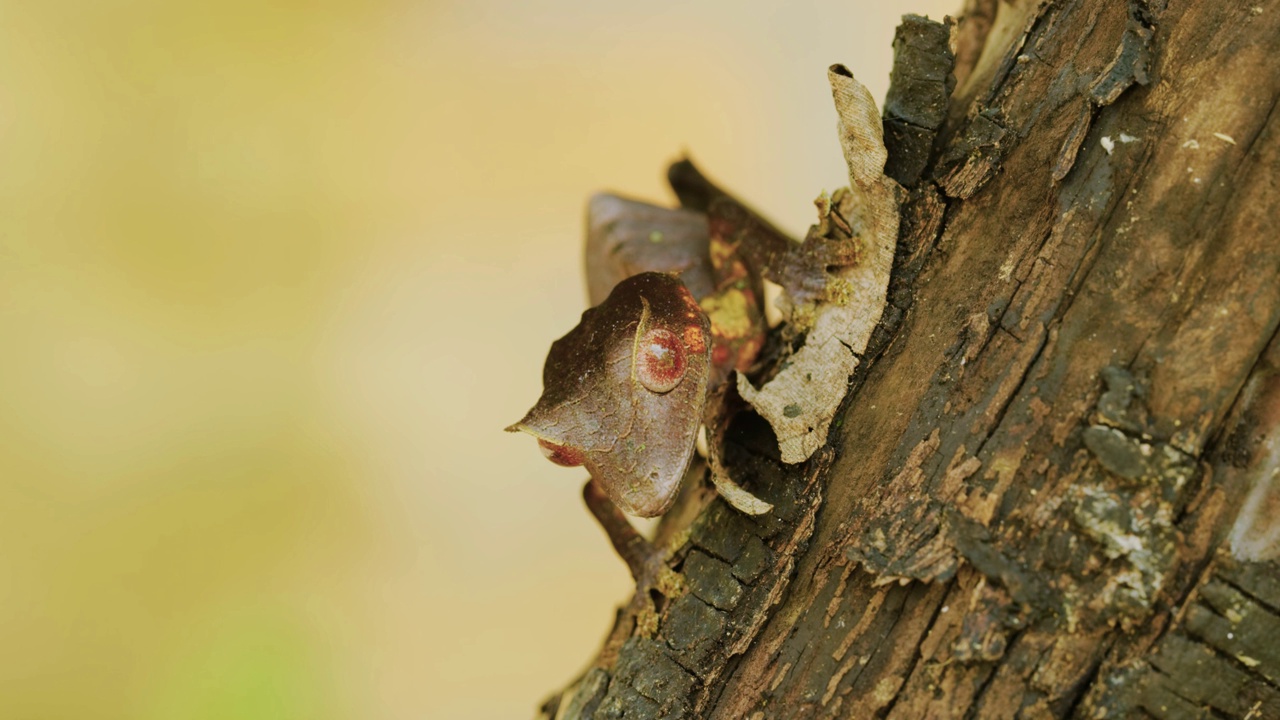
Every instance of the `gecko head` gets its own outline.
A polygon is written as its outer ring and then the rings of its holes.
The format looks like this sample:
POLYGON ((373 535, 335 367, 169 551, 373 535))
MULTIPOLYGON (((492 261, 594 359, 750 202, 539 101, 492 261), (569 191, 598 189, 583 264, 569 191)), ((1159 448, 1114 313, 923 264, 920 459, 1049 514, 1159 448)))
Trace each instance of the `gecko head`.
POLYGON ((583 466, 624 512, 650 518, 664 513, 674 501, 693 452, 705 402, 710 360, 710 335, 707 317, 680 280, 669 274, 645 272, 620 282, 600 305, 585 312, 576 327, 552 345, 543 370, 543 394, 524 418, 506 429, 533 435, 550 461, 567 466, 583 466))

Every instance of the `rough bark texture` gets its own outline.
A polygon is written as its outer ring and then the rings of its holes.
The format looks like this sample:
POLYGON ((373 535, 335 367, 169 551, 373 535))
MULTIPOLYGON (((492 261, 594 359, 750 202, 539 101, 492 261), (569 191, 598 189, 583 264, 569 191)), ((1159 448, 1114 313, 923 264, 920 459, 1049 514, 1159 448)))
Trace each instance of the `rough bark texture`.
POLYGON ((778 509, 761 519, 739 515, 697 487, 661 533, 680 577, 669 595, 633 600, 594 667, 541 709, 547 718, 1280 718, 1280 289, 1280 0, 1243 3, 1082 0, 1049 3, 972 0, 953 36, 953 93, 935 26, 909 21, 897 39, 901 59, 885 110, 890 175, 907 187, 890 305, 826 448, 800 467, 780 464, 769 428, 753 417, 741 417, 730 439, 730 471, 778 509))

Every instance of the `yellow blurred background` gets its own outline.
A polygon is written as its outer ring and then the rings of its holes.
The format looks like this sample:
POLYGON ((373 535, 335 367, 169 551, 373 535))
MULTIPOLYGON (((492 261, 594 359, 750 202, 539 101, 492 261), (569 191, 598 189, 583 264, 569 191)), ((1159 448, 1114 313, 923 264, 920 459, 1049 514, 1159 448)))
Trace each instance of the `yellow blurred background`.
POLYGON ((843 61, 882 99, 899 14, 952 12, 959 0, 860 2, 326 2, 3 2, 0 11, 0 718, 523 718, 591 658, 630 579, 578 499, 582 473, 545 463, 530 438, 501 433, 537 399, 545 350, 583 310, 579 255, 584 198, 601 187, 666 202, 662 170, 681 150, 797 235, 813 218, 812 198, 845 182, 825 70, 843 61))

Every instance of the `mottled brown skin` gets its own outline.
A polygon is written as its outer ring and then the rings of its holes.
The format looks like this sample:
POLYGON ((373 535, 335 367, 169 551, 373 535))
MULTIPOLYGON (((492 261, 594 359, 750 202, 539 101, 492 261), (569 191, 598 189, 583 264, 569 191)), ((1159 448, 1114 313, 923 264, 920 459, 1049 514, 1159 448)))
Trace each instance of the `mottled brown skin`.
POLYGON ((544 392, 535 407, 509 430, 526 432, 537 437, 561 464, 582 464, 615 504, 630 514, 651 518, 665 512, 674 500, 693 453, 706 395, 711 348, 709 322, 686 287, 673 275, 647 271, 619 282, 601 305, 585 311, 578 326, 552 345, 544 369, 544 392), (654 368, 644 365, 653 352, 652 338, 675 340, 676 347, 658 349, 665 358, 667 351, 683 357, 678 367, 654 368))
POLYGON ((694 451, 699 427, 708 414, 708 393, 722 384, 733 370, 746 371, 753 363, 763 343, 765 328, 760 274, 744 258, 761 261, 785 251, 787 239, 754 230, 751 213, 729 199, 712 203, 708 213, 660 207, 607 194, 594 195, 588 206, 586 262, 589 298, 598 305, 584 314, 578 326, 552 346, 544 367, 544 394, 524 419, 507 429, 534 434, 553 463, 584 466, 607 496, 625 512, 647 518, 663 514, 674 502, 694 451), (686 363, 680 383, 671 389, 646 387, 637 374, 644 345, 639 339, 659 327, 682 340, 686 363))

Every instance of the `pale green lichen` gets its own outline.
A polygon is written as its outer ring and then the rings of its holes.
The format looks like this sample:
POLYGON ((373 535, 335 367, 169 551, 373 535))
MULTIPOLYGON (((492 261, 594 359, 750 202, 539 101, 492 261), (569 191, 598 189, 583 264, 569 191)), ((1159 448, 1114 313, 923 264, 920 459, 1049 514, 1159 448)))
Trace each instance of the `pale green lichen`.
POLYGON ((656 587, 663 595, 672 600, 685 595, 688 591, 688 586, 686 578, 681 574, 664 566, 659 573, 656 582, 656 587))
POLYGON ((1092 452, 1103 472, 1092 473, 1091 480, 1073 487, 1069 496, 1074 502, 1071 518, 1084 534, 1098 544, 1104 558, 1124 564, 1113 572, 1101 592, 1091 598, 1090 604, 1110 611, 1127 623, 1142 617, 1152 606, 1176 557, 1175 532, 1172 525, 1177 499, 1195 471, 1194 460, 1170 445, 1137 438, 1110 426, 1092 425, 1083 434, 1084 445, 1092 452))
POLYGON ((823 301, 837 305, 846 305, 852 300, 855 294, 855 290, 850 282, 842 278, 834 278, 829 281, 826 286, 823 293, 823 301))

